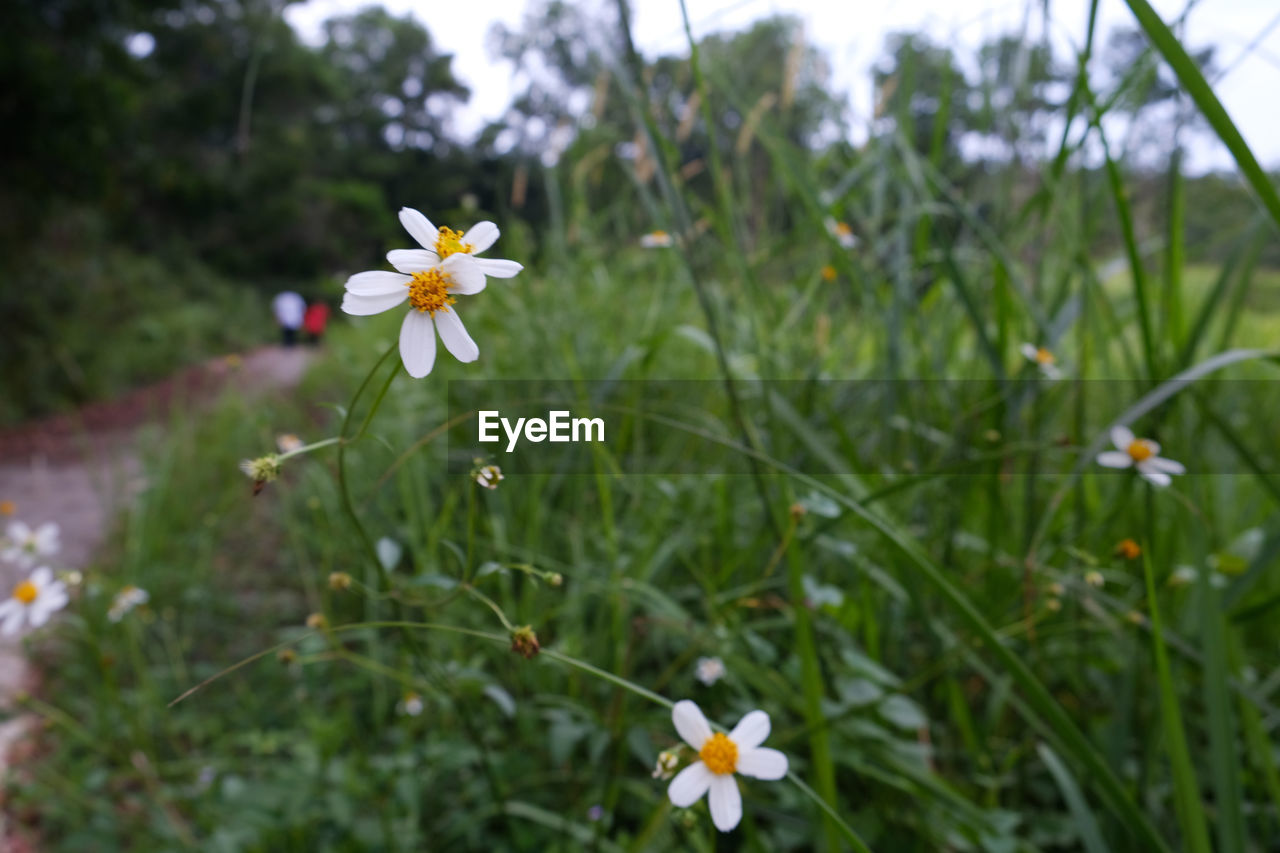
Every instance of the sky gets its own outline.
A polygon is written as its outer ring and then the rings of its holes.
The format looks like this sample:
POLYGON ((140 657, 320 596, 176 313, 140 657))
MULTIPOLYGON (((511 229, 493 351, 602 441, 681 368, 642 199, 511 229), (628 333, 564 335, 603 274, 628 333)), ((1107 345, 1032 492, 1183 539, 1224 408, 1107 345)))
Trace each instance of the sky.
MULTIPOLYGON (((796 15, 804 22, 806 38, 826 55, 831 66, 831 88, 849 97, 855 128, 866 125, 872 104, 871 68, 881 55, 886 34, 898 30, 925 32, 937 42, 951 44, 960 55, 969 54, 992 36, 1026 27, 1038 38, 1041 28, 1040 3, 1023 0, 895 0, 891 3, 837 0, 686 0, 695 35, 746 28, 755 20, 781 13, 796 15)), ((1191 49, 1216 45, 1218 67, 1231 69, 1215 86, 1219 97, 1256 156, 1267 168, 1280 168, 1280 115, 1276 110, 1280 88, 1280 4, 1275 0, 1199 0, 1187 15, 1184 42, 1191 49)), ((465 137, 503 115, 513 93, 514 67, 489 55, 487 33, 497 21, 517 30, 521 26, 528 0, 486 0, 475 5, 440 4, 415 0, 382 0, 381 5, 398 15, 412 14, 428 29, 438 49, 454 54, 454 74, 472 90, 471 100, 454 119, 453 127, 465 137)), ((679 0, 633 0, 633 35, 640 51, 650 57, 687 50, 679 0)), ((1071 55, 1084 38, 1089 0, 1051 0, 1049 32, 1061 55, 1071 55)), ((311 0, 288 7, 284 15, 305 40, 316 44, 321 38, 321 21, 334 15, 353 12, 369 4, 368 0, 311 0)), ((1214 138, 1205 136, 1191 142, 1187 165, 1191 171, 1234 168, 1230 154, 1214 138)), ((1117 26, 1134 22, 1123 0, 1099 0, 1100 38, 1117 26)), ((1186 0, 1149 0, 1168 23, 1185 10, 1186 0)))

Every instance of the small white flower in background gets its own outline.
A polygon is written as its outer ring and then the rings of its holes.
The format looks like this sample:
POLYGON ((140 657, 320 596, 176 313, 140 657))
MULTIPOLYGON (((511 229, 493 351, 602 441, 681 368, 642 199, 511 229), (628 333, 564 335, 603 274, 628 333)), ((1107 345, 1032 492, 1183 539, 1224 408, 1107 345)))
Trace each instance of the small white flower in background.
POLYGON ((1051 351, 1043 347, 1037 347, 1029 342, 1021 345, 1020 351, 1024 357, 1037 366, 1045 377, 1052 380, 1061 379, 1062 373, 1056 364, 1056 358, 1051 351))
POLYGON ((677 749, 671 749, 660 752, 657 758, 654 769, 651 774, 653 778, 665 780, 670 779, 674 774, 679 762, 679 757, 677 749))
POLYGON ((0 553, 0 558, 13 562, 24 568, 29 568, 42 558, 56 554, 60 547, 60 528, 55 522, 47 522, 34 529, 24 522, 15 520, 8 525, 3 549, 0 553))
POLYGON ((595 804, 590 807, 587 812, 588 821, 596 822, 600 821, 604 816, 604 808, 599 804, 595 804))
POLYGON ((124 616, 140 605, 146 604, 149 600, 149 593, 141 588, 131 585, 126 585, 115 596, 107 614, 110 621, 115 622, 120 622, 124 616))
POLYGON ((1104 584, 1104 578, 1100 571, 1094 570, 1089 570, 1084 577, 1085 583, 1094 588, 1101 588, 1104 584))
POLYGON ((304 446, 304 442, 295 434, 289 433, 277 436, 276 440, 278 449, 282 453, 288 453, 298 449, 304 446))
POLYGON ((705 685, 710 686, 714 684, 726 675, 727 670, 722 660, 718 657, 701 657, 696 661, 695 670, 695 678, 705 685))
POLYGON ((1157 442, 1143 438, 1136 438, 1131 430, 1123 426, 1114 426, 1110 434, 1111 439, 1117 450, 1100 452, 1096 460, 1101 466, 1120 469, 1134 467, 1142 477, 1157 486, 1164 487, 1171 483, 1171 474, 1185 474, 1185 467, 1176 461, 1159 456, 1160 446, 1157 442))
MULTIPOLYGON (((1178 566, 1170 576, 1167 582, 1171 587, 1181 587, 1196 583, 1198 576, 1197 570, 1192 566, 1183 564, 1178 566)), ((1229 582, 1227 578, 1216 571, 1210 570, 1208 576, 1210 585, 1215 588, 1225 588, 1229 582)))
POLYGON ((414 692, 410 692, 405 694, 399 705, 399 709, 402 714, 415 717, 421 715, 424 709, 424 703, 420 695, 414 692))
POLYGON ((858 242, 857 238, 848 224, 842 221, 838 221, 831 217, 827 217, 823 222, 827 230, 837 241, 842 248, 849 249, 854 248, 858 242))
POLYGON ((689 808, 706 793, 713 822, 719 831, 728 832, 737 826, 742 816, 741 796, 734 773, 769 781, 780 779, 787 775, 788 763, 786 756, 777 750, 759 747, 770 733, 770 719, 764 711, 750 711, 729 734, 714 733, 698 706, 690 700, 681 700, 673 708, 673 723, 681 738, 698 753, 698 759, 679 773, 668 786, 668 797, 676 807, 689 808))
POLYGON ((661 230, 657 230, 644 235, 640 239, 640 245, 645 248, 667 248, 672 246, 674 242, 673 238, 668 232, 661 230))
POLYGON ((472 476, 478 485, 491 490, 495 490, 504 477, 499 466, 495 465, 487 465, 477 469, 472 476))
POLYGON ((18 583, 7 600, 0 604, 0 634, 15 635, 26 621, 34 628, 44 625, 52 613, 64 607, 69 599, 65 584, 55 579, 52 571, 46 567, 39 567, 33 571, 29 578, 18 583))

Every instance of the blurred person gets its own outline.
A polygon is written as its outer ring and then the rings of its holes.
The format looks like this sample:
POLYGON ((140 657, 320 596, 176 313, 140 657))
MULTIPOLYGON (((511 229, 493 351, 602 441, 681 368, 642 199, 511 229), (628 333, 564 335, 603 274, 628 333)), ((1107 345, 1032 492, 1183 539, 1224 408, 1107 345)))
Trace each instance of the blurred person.
POLYGON ((322 301, 316 301, 307 306, 302 324, 307 336, 308 343, 312 345, 318 345, 323 337, 329 317, 330 311, 328 304, 322 301))
POLYGON ((292 291, 285 291, 280 293, 273 299, 272 310, 276 320, 281 329, 282 343, 285 347, 292 347, 297 339, 298 330, 302 326, 307 304, 300 295, 292 291))

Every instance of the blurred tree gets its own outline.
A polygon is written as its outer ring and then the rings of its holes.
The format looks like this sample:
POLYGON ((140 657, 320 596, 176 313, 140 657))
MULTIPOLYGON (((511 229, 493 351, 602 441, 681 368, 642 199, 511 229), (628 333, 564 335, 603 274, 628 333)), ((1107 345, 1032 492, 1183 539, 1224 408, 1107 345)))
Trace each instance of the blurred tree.
POLYGON ((1057 65, 1049 42, 1031 43, 1019 36, 1003 35, 983 45, 978 52, 980 79, 973 89, 970 114, 975 130, 997 143, 996 151, 984 151, 981 155, 1008 158, 1021 167, 1028 167, 1045 156, 1046 135, 1053 117, 1066 95, 1071 71, 1057 65))
POLYGON ((875 113, 877 134, 898 133, 921 155, 930 158, 943 173, 956 178, 963 170, 963 159, 960 144, 963 134, 975 125, 968 106, 972 101, 970 83, 958 65, 950 48, 933 44, 925 35, 910 33, 892 33, 886 39, 885 56, 873 69, 877 98, 875 113))

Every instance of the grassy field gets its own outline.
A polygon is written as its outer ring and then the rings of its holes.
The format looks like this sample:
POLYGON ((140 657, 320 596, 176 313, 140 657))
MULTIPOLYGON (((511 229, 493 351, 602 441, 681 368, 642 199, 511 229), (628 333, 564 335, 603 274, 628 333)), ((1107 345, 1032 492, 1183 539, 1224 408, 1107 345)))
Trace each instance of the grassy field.
MULTIPOLYGON (((514 223, 488 254, 540 262, 457 303, 481 355, 466 365, 441 350, 430 377, 410 379, 395 349, 402 311, 342 322, 294 399, 225 400, 204 418, 175 418, 146 443, 146 486, 74 596, 68 613, 35 647, 47 681, 27 705, 46 720, 40 757, 23 770, 6 806, 50 849, 241 850, 489 849, 1266 850, 1280 837, 1280 774, 1277 769, 1280 494, 1275 440, 1280 274, 1243 259, 1222 268, 1187 266, 1176 214, 1163 234, 1124 228, 1124 181, 1102 192, 1048 166, 1032 191, 989 181, 980 199, 959 196, 926 157, 890 138, 817 162, 774 134, 766 117, 756 131, 771 168, 767 189, 713 159, 710 195, 683 183, 671 140, 653 138, 660 166, 641 198, 675 246, 641 249, 621 206, 589 210, 572 161, 540 176, 564 208, 542 246, 514 223), (625 438, 592 450, 582 470, 509 475, 492 491, 445 464, 450 379, 633 383, 696 379, 742 394, 740 411, 696 398, 645 434, 653 458, 674 458, 698 430, 737 467, 627 471, 625 438), (705 802, 676 809, 654 763, 678 742, 670 704, 686 698, 725 728, 760 708, 791 773, 777 782, 740 777, 744 816, 732 834, 717 833, 705 802), (1095 464, 1118 420, 1190 469, 1165 488, 1095 464), (328 444, 290 458, 256 498, 237 463, 272 452, 282 432, 328 444), (836 381, 879 380, 889 396, 863 408, 808 389, 836 381), (125 584, 147 589, 149 602, 112 622, 107 607, 125 584), (1053 352, 1058 382, 1021 352, 1026 342, 1053 352), (793 398, 758 400, 756 380, 786 380, 793 398), (703 684, 697 661, 720 658, 724 677, 703 684), (843 247, 827 216, 849 223, 859 245, 843 247)), ((1273 239, 1280 222, 1258 216, 1247 246, 1273 239)))

